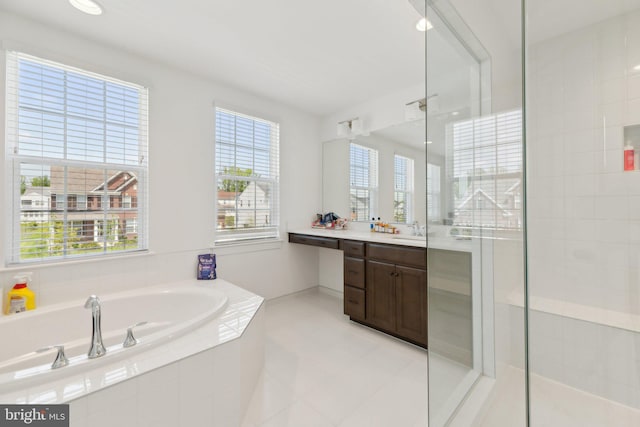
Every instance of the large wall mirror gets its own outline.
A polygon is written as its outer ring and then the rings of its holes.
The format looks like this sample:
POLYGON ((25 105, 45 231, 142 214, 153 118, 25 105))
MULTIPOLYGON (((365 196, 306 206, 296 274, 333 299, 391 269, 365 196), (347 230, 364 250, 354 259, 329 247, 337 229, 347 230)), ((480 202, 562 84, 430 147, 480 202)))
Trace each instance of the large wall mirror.
MULTIPOLYGON (((429 47, 426 69, 427 87, 416 87, 408 99, 386 107, 402 111, 415 101, 423 108, 412 114, 399 114, 403 119, 382 128, 370 129, 365 134, 325 142, 323 146, 323 210, 335 212, 351 221, 366 222, 379 217, 386 222, 408 224, 415 222, 435 224, 450 224, 455 214, 455 189, 461 184, 454 179, 451 134, 453 123, 463 122, 480 114, 483 100, 481 73, 484 58, 478 58, 442 18, 429 7, 427 11, 429 22, 426 39, 429 47)), ((425 68, 424 52, 416 52, 416 67, 425 68)), ((421 14, 426 9, 422 1, 411 2, 421 14)), ((409 81, 413 71, 407 71, 407 75, 393 77, 400 81, 409 81)))

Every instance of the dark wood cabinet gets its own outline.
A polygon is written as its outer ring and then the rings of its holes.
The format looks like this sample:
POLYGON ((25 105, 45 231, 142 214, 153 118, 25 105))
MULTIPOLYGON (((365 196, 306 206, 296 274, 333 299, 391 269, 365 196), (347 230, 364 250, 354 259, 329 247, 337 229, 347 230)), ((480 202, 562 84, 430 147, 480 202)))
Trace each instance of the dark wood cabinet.
POLYGON ((396 327, 396 272, 395 265, 381 262, 367 260, 366 307, 366 314, 365 318, 368 323, 388 331, 395 331, 396 327))
POLYGON ((365 319, 367 323, 422 346, 427 346, 427 279, 426 270, 371 260, 367 260, 366 309, 365 319))
POLYGON ((289 242, 344 250, 344 313, 352 320, 377 329, 426 348, 427 344, 427 248, 412 247, 399 245, 320 237, 291 233, 289 237, 289 242))
POLYGON ((428 337, 427 332, 428 313, 427 288, 427 275, 426 270, 408 267, 396 266, 396 330, 398 334, 411 340, 426 346, 428 337))
POLYGON ((340 241, 339 239, 313 236, 289 233, 289 243, 298 243, 308 245, 328 248, 335 249, 339 249, 340 241))
POLYGON ((351 257, 344 256, 344 284, 350 286, 356 287, 364 289, 365 287, 365 263, 364 259, 360 259, 351 257))

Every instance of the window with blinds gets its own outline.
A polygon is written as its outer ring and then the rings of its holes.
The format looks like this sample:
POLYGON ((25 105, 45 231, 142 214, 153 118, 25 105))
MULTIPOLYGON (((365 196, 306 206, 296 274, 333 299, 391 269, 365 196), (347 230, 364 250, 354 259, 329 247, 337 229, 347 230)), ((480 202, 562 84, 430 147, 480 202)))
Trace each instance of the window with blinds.
POLYGON ((401 223, 409 223, 413 221, 413 198, 414 176, 414 163, 413 159, 398 155, 394 155, 394 222, 401 223))
POLYGON ((375 213, 377 208, 378 171, 377 169, 378 159, 378 151, 370 148, 353 143, 350 143, 350 207, 351 221, 369 221, 375 213))
POLYGON ((148 98, 147 88, 17 52, 7 52, 7 180, 12 198, 9 216, 11 225, 8 263, 55 260, 147 249, 147 144, 148 98))
POLYGON ((503 113, 455 123, 447 128, 448 137, 453 147, 452 164, 452 198, 454 205, 454 225, 495 228, 500 229, 520 229, 522 225, 522 114, 520 110, 503 113))
POLYGON ((217 211, 216 242, 220 243, 279 237, 279 124, 216 107, 216 138, 215 143, 217 191, 217 211))

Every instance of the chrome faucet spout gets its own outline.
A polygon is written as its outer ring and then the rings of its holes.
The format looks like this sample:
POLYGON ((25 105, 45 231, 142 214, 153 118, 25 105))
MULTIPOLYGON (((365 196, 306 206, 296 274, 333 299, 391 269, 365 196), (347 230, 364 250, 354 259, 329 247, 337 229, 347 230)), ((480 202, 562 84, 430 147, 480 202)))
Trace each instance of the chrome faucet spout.
POLYGON ((102 356, 107 353, 103 343, 101 329, 101 303, 99 299, 96 295, 91 295, 87 300, 84 307, 87 309, 91 308, 92 312, 92 336, 90 348, 88 352, 88 356, 90 359, 102 356))

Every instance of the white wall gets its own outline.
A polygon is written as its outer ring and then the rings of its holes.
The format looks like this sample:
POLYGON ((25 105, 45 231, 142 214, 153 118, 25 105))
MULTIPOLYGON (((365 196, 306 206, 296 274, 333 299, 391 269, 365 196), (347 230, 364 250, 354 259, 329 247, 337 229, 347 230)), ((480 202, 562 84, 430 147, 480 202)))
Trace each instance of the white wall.
MULTIPOLYGON (((281 179, 281 223, 285 242, 273 249, 256 251, 265 246, 248 246, 238 250, 217 249, 219 276, 268 298, 274 297, 312 286, 318 283, 317 253, 286 243, 286 228, 308 223, 321 206, 321 145, 319 141, 319 120, 314 116, 222 84, 206 80, 189 73, 127 53, 122 47, 112 48, 90 41, 89 37, 69 34, 13 15, 0 13, 0 37, 5 47, 15 48, 42 57, 148 86, 150 103, 150 256, 56 264, 46 268, 28 268, 36 272, 34 284, 42 305, 67 298, 69 293, 79 298, 92 292, 103 293, 108 290, 150 285, 163 281, 192 277, 195 272, 195 254, 208 250, 213 241, 215 224, 214 205, 214 102, 244 113, 256 115, 280 123, 281 179)), ((5 62, 4 55, 0 61, 0 106, 2 145, 4 149, 4 78, 5 62)), ((0 241, 7 241, 7 216, 4 208, 0 214, 0 241)), ((0 268, 0 284, 6 289, 16 271, 0 268)), ((6 200, 4 164, 0 173, 0 199, 6 200)), ((4 246, 0 251, 0 264, 4 264, 4 246)))

